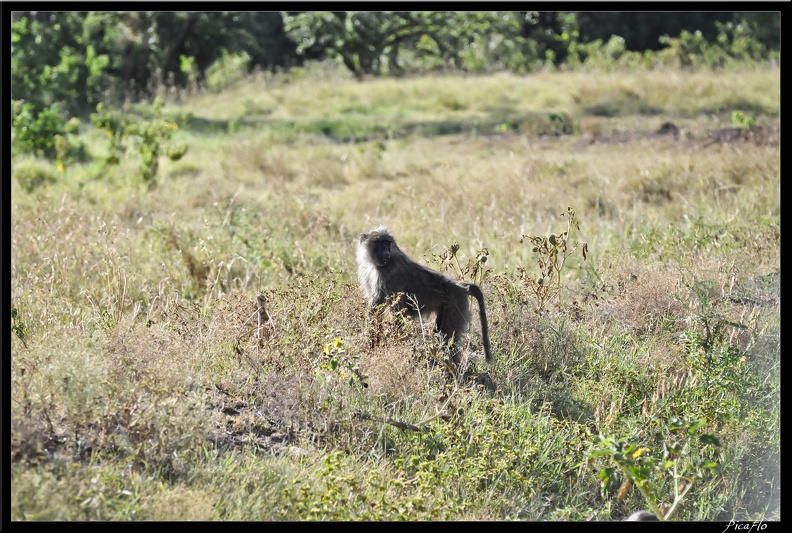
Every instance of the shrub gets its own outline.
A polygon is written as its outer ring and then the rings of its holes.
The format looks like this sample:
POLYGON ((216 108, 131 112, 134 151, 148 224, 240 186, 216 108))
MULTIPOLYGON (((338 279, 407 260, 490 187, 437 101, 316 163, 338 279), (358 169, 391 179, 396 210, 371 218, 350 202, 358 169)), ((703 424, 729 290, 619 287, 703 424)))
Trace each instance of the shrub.
POLYGON ((57 179, 56 175, 53 171, 52 166, 47 164, 15 163, 12 167, 12 176, 20 185, 23 189, 29 193, 45 185, 55 183, 57 179))
POLYGON ((59 104, 55 104, 36 113, 34 105, 17 100, 12 100, 12 153, 30 153, 51 158, 55 158, 57 154, 55 142, 55 137, 66 133, 64 119, 60 112, 59 104))
POLYGON ((96 128, 105 131, 110 139, 110 152, 105 162, 106 165, 117 165, 126 155, 129 141, 136 146, 141 158, 140 174, 144 182, 153 187, 156 183, 156 179, 159 167, 159 158, 163 153, 174 161, 181 159, 188 149, 187 145, 183 143, 169 143, 172 133, 178 129, 178 125, 163 118, 161 111, 164 102, 158 96, 154 102, 153 108, 154 118, 150 120, 142 120, 125 113, 117 111, 108 111, 101 101, 97 106, 97 113, 91 115, 91 120, 96 128))
POLYGON ((248 73, 248 68, 251 58, 247 53, 243 52, 240 54, 229 53, 224 50, 221 58, 217 60, 207 69, 206 76, 207 87, 210 91, 217 92, 230 85, 244 78, 248 73))

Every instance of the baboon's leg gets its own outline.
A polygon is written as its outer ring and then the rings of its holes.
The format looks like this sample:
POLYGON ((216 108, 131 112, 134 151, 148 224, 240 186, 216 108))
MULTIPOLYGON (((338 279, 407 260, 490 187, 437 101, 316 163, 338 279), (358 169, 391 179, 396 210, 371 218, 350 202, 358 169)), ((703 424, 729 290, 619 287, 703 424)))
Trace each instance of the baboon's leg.
POLYGON ((462 299, 452 300, 440 307, 437 314, 436 328, 442 335, 444 342, 452 341, 451 352, 452 358, 455 364, 460 364, 462 353, 461 347, 462 337, 467 328, 467 324, 469 319, 469 303, 466 296, 462 299))
MULTIPOLYGON (((444 345, 446 345, 450 339, 454 338, 454 333, 452 328, 450 328, 449 321, 450 317, 445 309, 446 305, 444 304, 439 307, 436 312, 435 327, 435 332, 438 333, 444 345)), ((455 364, 459 364, 458 350, 456 348, 456 343, 454 342, 451 348, 451 355, 455 364)))
POLYGON ((442 326, 444 319, 444 306, 440 306, 436 311, 435 324, 435 332, 442 332, 442 326))

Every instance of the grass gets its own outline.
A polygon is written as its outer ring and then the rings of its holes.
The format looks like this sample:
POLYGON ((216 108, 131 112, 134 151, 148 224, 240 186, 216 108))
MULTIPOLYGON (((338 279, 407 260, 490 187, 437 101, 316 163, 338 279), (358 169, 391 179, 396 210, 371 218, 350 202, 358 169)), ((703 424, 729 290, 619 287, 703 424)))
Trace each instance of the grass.
MULTIPOLYGON (((744 71, 615 73, 581 72, 478 76, 445 75, 359 81, 326 66, 250 77, 218 93, 184 95, 165 106, 165 114, 182 121, 174 139, 190 146, 181 161, 162 159, 155 187, 143 185, 133 153, 117 167, 103 167, 107 141, 86 126, 80 135, 89 156, 58 171, 53 161, 16 155, 12 162, 11 520, 617 520, 648 504, 622 473, 604 490, 597 474, 611 463, 593 455, 599 434, 642 444, 657 464, 673 437, 668 420, 682 415, 706 420, 703 429, 721 442, 714 451, 696 446, 676 461, 681 468, 712 460, 720 466, 695 482, 671 520, 780 520, 780 150, 777 141, 714 137, 713 130, 731 128, 731 111, 741 109, 768 130, 779 125, 780 70, 746 66, 744 71), (356 284, 355 241, 358 233, 386 223, 411 256, 468 282, 479 252, 487 250, 483 282, 495 362, 490 367, 474 356, 458 380, 450 374, 429 326, 388 316, 374 331, 356 284), (587 242, 587 261, 576 251, 564 265, 559 295, 539 314, 525 277, 538 275, 537 257, 522 236, 559 234, 567 206, 573 206, 581 225, 569 238, 587 242), (257 295, 264 293, 273 323, 256 330, 257 295), (572 135, 552 129, 551 113, 571 121, 572 135), (678 139, 653 133, 670 120, 683 131, 678 139), (442 258, 456 242, 458 263, 442 258)), ((651 478, 662 507, 673 503, 674 484, 662 467, 651 478)), ((481 352, 478 324, 474 321, 469 351, 481 352)))

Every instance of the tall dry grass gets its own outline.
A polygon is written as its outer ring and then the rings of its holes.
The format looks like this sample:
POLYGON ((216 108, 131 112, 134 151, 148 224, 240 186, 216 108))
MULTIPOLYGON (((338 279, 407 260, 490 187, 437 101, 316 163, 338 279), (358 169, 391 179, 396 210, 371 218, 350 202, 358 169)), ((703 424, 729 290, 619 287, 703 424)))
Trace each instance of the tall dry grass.
MULTIPOLYGON (((11 519, 166 520, 408 520, 460 519, 603 520, 620 518, 645 504, 636 489, 601 491, 597 473, 603 460, 588 461, 598 432, 631 438, 661 455, 671 414, 706 418, 706 429, 720 437, 719 474, 698 482, 672 518, 685 520, 778 519, 780 480, 780 145, 771 137, 719 138, 711 130, 732 128, 730 111, 744 109, 770 132, 779 122, 780 71, 759 68, 741 72, 545 73, 533 76, 439 76, 357 82, 332 71, 252 78, 221 94, 196 95, 165 112, 193 114, 177 135, 191 148, 180 162, 163 161, 155 189, 140 184, 133 160, 103 171, 104 142, 91 131, 82 132, 94 159, 56 171, 52 162, 20 157, 12 161, 11 519), (389 224, 404 251, 456 278, 486 248, 484 287, 496 362, 490 368, 474 357, 461 376, 452 376, 430 325, 390 318, 374 331, 355 283, 354 245, 357 234, 379 224, 389 224), (538 274, 537 258, 521 237, 563 231, 566 206, 573 206, 582 225, 570 238, 588 242, 588 259, 574 253, 565 265, 559 293, 541 315, 521 275, 538 274), (532 121, 565 112, 578 127, 575 135, 535 136, 532 121), (266 295, 272 323, 258 326, 255 303, 260 292, 266 295), (668 120, 680 126, 680 137, 654 134, 668 120), (457 242, 459 264, 441 258, 457 242)), ((668 502, 674 483, 657 474, 657 493, 668 502)), ((476 323, 468 340, 471 354, 481 350, 476 323)), ((694 449, 690 464, 706 454, 694 449)))

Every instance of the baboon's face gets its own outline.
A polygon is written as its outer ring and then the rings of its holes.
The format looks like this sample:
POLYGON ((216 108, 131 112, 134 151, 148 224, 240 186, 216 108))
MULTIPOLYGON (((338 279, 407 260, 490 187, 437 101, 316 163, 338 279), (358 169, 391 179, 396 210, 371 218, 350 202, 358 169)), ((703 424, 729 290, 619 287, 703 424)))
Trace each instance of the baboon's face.
POLYGON ((387 266, 391 258, 391 249, 392 241, 385 239, 377 239, 369 243, 369 252, 372 260, 376 266, 381 267, 387 266))

